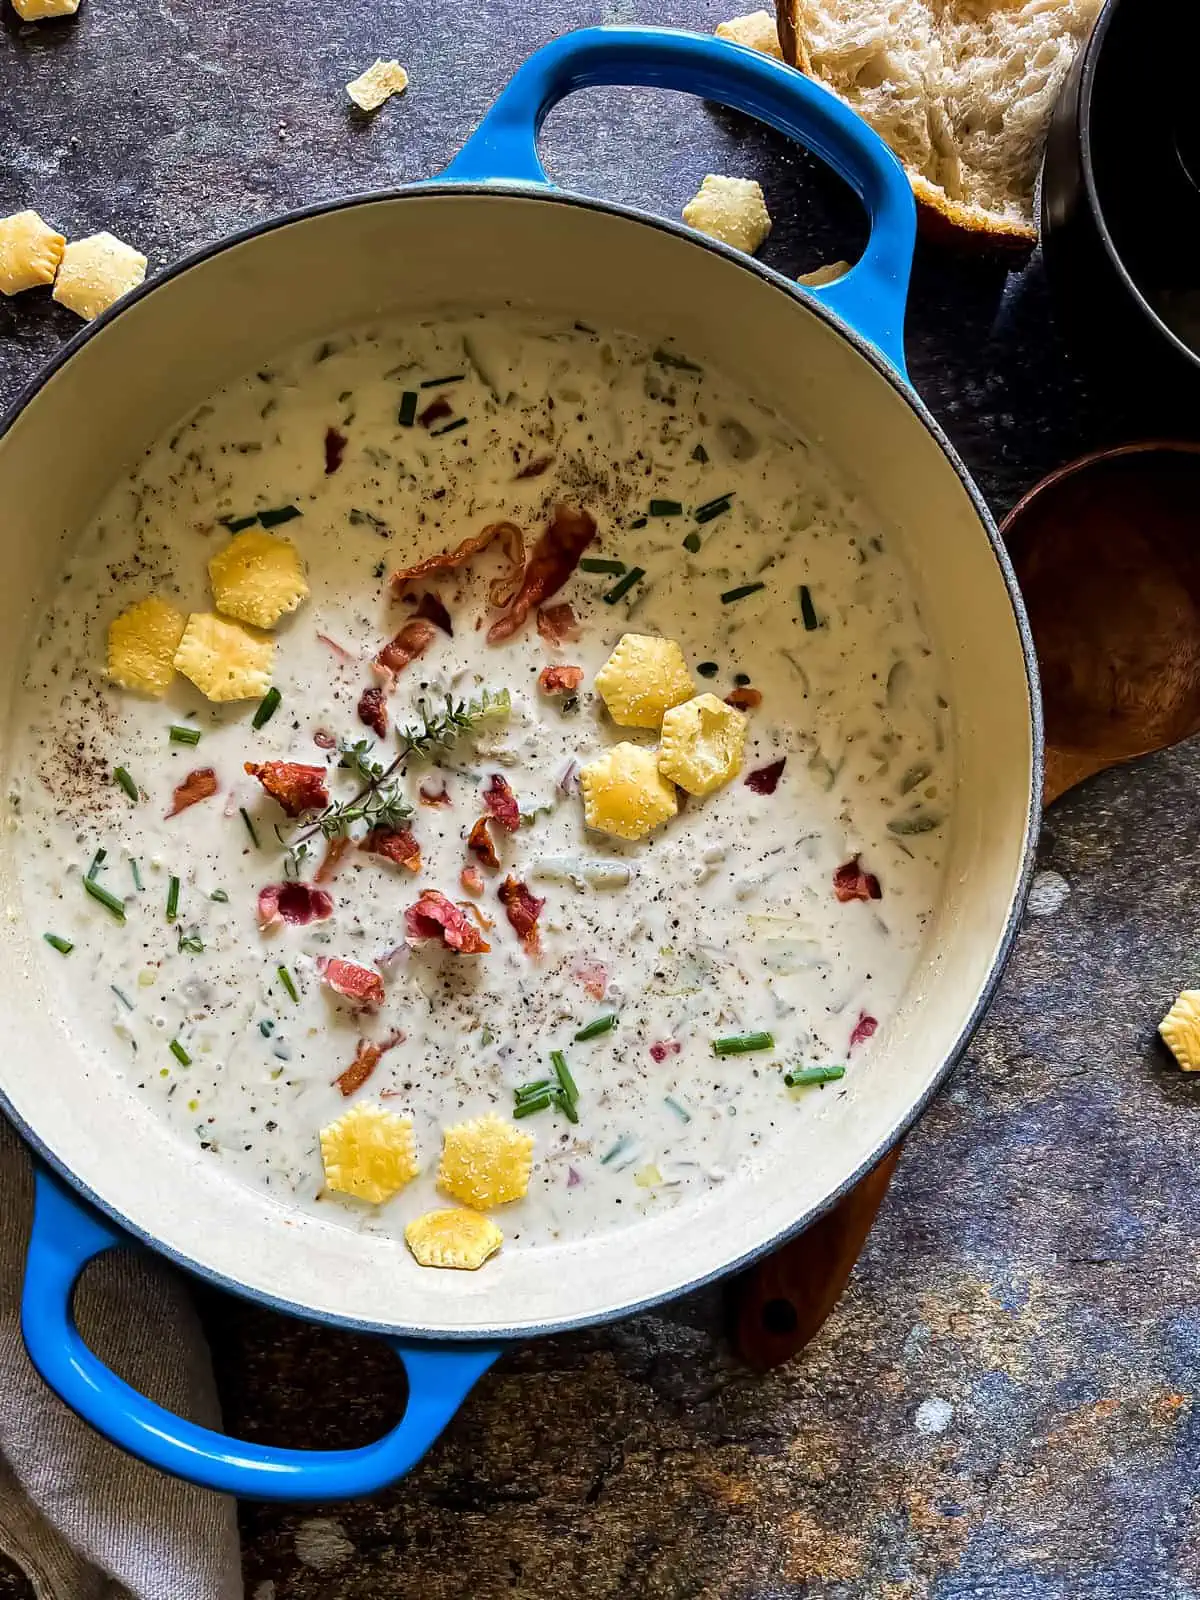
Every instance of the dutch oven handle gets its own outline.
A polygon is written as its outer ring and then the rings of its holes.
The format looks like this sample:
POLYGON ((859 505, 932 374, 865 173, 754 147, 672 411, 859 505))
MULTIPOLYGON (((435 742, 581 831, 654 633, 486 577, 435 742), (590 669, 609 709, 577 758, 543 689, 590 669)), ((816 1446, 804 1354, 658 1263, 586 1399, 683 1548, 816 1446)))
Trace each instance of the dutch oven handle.
POLYGON ((320 1501, 370 1495, 399 1478, 421 1459, 452 1417, 473 1385, 500 1355, 500 1345, 389 1341, 406 1369, 409 1391, 405 1414, 393 1431, 365 1448, 321 1452, 278 1448, 239 1441, 179 1418, 138 1393, 104 1365, 81 1339, 72 1314, 72 1294, 86 1263, 111 1248, 130 1247, 134 1242, 76 1197, 62 1183, 39 1166, 22 1304, 22 1331, 30 1357, 43 1379, 71 1408, 107 1438, 142 1460, 201 1486, 247 1498, 320 1501))
POLYGON ((876 348, 904 377, 903 320, 916 234, 916 206, 902 166, 881 137, 831 93, 800 72, 760 52, 714 37, 667 29, 614 26, 569 32, 536 52, 518 70, 440 181, 549 183, 535 147, 542 124, 554 105, 576 89, 609 85, 641 86, 686 91, 748 114, 800 142, 834 168, 862 199, 871 223, 868 244, 858 263, 837 282, 805 291, 876 348))

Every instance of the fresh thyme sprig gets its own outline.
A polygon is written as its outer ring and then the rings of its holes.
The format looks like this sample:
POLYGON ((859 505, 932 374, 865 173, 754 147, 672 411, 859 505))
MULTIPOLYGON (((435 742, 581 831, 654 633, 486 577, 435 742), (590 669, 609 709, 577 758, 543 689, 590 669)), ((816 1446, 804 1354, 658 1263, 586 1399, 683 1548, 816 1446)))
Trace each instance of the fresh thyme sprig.
POLYGON ((491 721, 506 718, 512 709, 509 690, 492 691, 485 689, 479 697, 455 700, 447 694, 442 710, 434 711, 425 700, 418 701, 419 722, 397 730, 399 751, 387 766, 372 757, 376 746, 366 739, 340 745, 339 767, 354 774, 362 787, 348 801, 334 802, 291 842, 290 849, 321 833, 327 840, 346 834, 355 823, 364 822, 369 830, 401 828, 412 818, 414 811, 400 792, 398 773, 409 757, 430 758, 491 721))

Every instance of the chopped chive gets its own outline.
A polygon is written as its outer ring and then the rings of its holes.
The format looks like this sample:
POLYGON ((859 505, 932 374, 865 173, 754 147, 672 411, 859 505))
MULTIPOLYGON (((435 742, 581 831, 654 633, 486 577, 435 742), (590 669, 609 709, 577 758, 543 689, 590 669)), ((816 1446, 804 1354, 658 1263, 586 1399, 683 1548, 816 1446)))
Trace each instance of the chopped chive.
POLYGON ((704 678, 711 678, 716 676, 719 671, 719 667, 718 663, 710 661, 706 661, 698 664, 696 671, 704 678))
POLYGON ((512 1114, 515 1119, 519 1119, 545 1109, 551 1104, 552 1094, 550 1088, 545 1088, 535 1095, 531 1095, 515 1104, 512 1114))
POLYGON ((442 386, 461 381, 465 378, 466 373, 457 373, 420 382, 420 388, 427 389, 442 386))
POLYGON ((397 418, 399 426, 410 427, 414 426, 418 401, 418 395, 416 391, 403 391, 397 418))
POLYGON ((95 877, 106 858, 107 852, 104 847, 99 847, 96 852, 89 867, 86 877, 89 881, 95 877))
POLYGON ((728 494, 695 509, 694 518, 697 523, 704 524, 725 513, 730 509, 732 494, 728 494))
POLYGON ((110 986, 111 991, 124 1006, 128 1011, 134 1011, 133 1003, 128 997, 116 984, 110 986))
POLYGON ((237 533, 257 523, 259 519, 257 513, 241 517, 224 517, 219 520, 227 529, 231 533, 237 533))
POLYGON ((467 426, 468 419, 464 417, 460 417, 453 420, 442 427, 431 431, 430 437, 438 437, 467 426))
POLYGON ((169 885, 166 906, 166 919, 170 922, 174 922, 177 916, 180 886, 180 879, 173 874, 169 880, 169 885))
POLYGON ((553 1088, 549 1079, 544 1079, 537 1082, 518 1087, 514 1092, 517 1103, 535 1096, 553 1088))
POLYGON ((788 1088, 836 1081, 844 1077, 846 1069, 844 1065, 830 1065, 794 1069, 786 1073, 783 1081, 788 1088))
POLYGON ((277 687, 271 687, 259 703, 252 720, 252 728, 256 730, 261 729, 270 719, 278 708, 281 702, 281 693, 277 687))
POLYGON ((679 1102, 671 1096, 667 1095, 664 1099, 664 1104, 668 1106, 684 1123, 689 1123, 692 1119, 692 1114, 679 1102))
POLYGON ((604 594, 603 598, 606 603, 614 605, 627 594, 630 589, 645 576, 645 570, 636 566, 631 568, 611 589, 604 594))
POLYGON ((89 895, 107 908, 119 922, 125 923, 125 906, 124 901, 111 893, 89 876, 83 880, 85 890, 89 895))
POLYGON ((703 443, 698 443, 693 452, 691 459, 699 463, 704 464, 708 462, 709 458, 707 451, 703 443))
POLYGON ((132 802, 137 803, 140 798, 138 786, 126 768, 117 766, 114 771, 114 780, 122 789, 132 802))
POLYGON ((651 499, 649 503, 649 515, 653 517, 669 517, 681 515, 683 511, 682 501, 670 499, 651 499))
POLYGON ((142 892, 144 887, 140 872, 139 863, 135 858, 131 858, 129 865, 136 892, 142 892))
POLYGON ((721 594, 720 599, 723 604, 733 603, 765 588, 765 582, 756 582, 736 587, 721 594))
POLYGON ((683 371, 700 372, 704 369, 684 356, 674 354, 660 346, 653 353, 652 359, 658 364, 670 368, 683 371))
POLYGON ((713 1052, 719 1056, 742 1054, 762 1050, 774 1049, 774 1038, 769 1032, 761 1031, 740 1035, 723 1037, 712 1041, 713 1052))
POLYGON ((260 848, 259 839, 254 826, 253 822, 245 808, 239 808, 240 814, 253 843, 255 848, 260 848))
POLYGON ((646 527, 648 523, 648 517, 642 516, 633 520, 629 525, 631 529, 640 529, 646 527))
POLYGON ((575 1033, 574 1038, 576 1042, 585 1042, 609 1032, 615 1026, 616 1014, 612 1013, 598 1018, 575 1033))
POLYGON ((800 585, 798 593, 802 619, 806 631, 814 631, 819 628, 820 623, 815 610, 808 585, 800 585))
POLYGON ((277 969, 277 974, 282 984, 289 996, 295 1003, 299 1003, 299 994, 293 978, 287 966, 281 965, 277 969))
POLYGON ((607 573, 615 575, 620 575, 626 571, 625 563, 618 560, 605 558, 582 558, 579 564, 581 570, 592 573, 607 573))
POLYGON ((692 531, 682 541, 683 547, 693 554, 699 553, 701 546, 701 537, 698 532, 692 531))
POLYGON ((567 1064, 563 1051, 556 1050, 551 1052, 550 1057, 561 1092, 573 1104, 578 1100, 578 1089, 567 1064))
POLYGON ((294 505, 290 504, 281 507, 262 511, 258 515, 259 522, 264 529, 269 529, 283 524, 301 516, 302 512, 294 505))
POLYGON ((74 946, 72 942, 52 933, 46 933, 42 936, 48 944, 62 955, 67 955, 73 950, 74 946))
POLYGON ((169 1048, 172 1054, 175 1058, 182 1066, 186 1067, 192 1065, 192 1059, 184 1047, 177 1038, 170 1042, 169 1048))
POLYGON ((177 928, 178 943, 177 948, 180 953, 201 954, 204 950, 204 943, 194 929, 190 934, 185 935, 181 926, 177 928))
POLYGON ((274 1030, 274 1021, 271 1019, 264 1019, 259 1022, 260 1033, 265 1037, 270 1037, 274 1030))
POLYGON ((169 738, 170 742, 193 746, 199 743, 202 736, 201 729, 180 725, 169 725, 169 738))
POLYGON ((222 889, 219 888, 211 892, 209 898, 212 902, 223 903, 228 903, 229 899, 228 893, 222 889))
POLYGON ((572 1124, 578 1124, 579 1120, 576 1100, 560 1091, 551 1097, 572 1124))
POLYGON ((627 1135, 622 1135, 601 1158, 601 1164, 607 1165, 628 1149, 632 1142, 627 1135))

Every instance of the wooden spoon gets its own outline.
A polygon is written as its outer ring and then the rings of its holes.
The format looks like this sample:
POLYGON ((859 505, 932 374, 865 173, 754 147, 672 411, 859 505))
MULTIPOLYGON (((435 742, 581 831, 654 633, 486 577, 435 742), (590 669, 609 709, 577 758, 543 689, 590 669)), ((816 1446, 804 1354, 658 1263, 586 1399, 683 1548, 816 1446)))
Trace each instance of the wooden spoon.
MULTIPOLYGON (((1028 609, 1041 672, 1046 729, 1045 804, 1098 771, 1172 745, 1200 730, 1200 443, 1145 442, 1085 456, 1044 480, 1021 500, 1001 527, 1028 609)), ((733 1339, 744 1360, 760 1369, 778 1365, 799 1352, 814 1336, 840 1297, 881 1203, 899 1155, 898 1145, 870 1174, 803 1234, 753 1265, 732 1287, 733 1339)))

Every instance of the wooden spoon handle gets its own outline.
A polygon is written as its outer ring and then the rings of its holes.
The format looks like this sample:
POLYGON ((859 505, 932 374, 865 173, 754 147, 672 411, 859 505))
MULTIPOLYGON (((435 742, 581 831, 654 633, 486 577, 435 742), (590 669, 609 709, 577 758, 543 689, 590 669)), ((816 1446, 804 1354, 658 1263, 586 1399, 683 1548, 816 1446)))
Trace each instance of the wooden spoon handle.
POLYGON ((814 1337, 841 1296, 884 1197, 900 1153, 899 1144, 832 1209, 796 1238, 756 1263, 731 1285, 733 1342, 742 1359, 760 1371, 781 1364, 795 1355, 814 1337))

